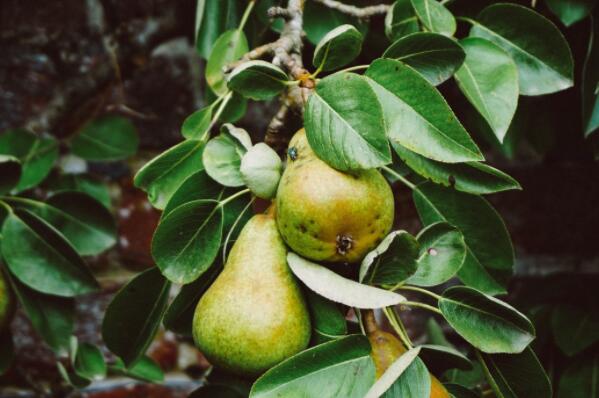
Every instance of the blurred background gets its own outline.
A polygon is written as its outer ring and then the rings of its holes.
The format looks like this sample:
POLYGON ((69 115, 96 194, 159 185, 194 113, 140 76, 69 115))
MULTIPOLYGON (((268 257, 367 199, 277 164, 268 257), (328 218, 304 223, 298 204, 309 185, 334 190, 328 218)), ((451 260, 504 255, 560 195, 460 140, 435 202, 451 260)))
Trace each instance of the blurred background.
MULTIPOLYGON (((214 41, 222 31, 237 24, 244 7, 243 1, 226 0, 207 1, 206 5, 221 12, 206 15, 196 41, 194 35, 196 0, 58 0, 42 3, 31 0, 2 0, 0 7, 0 132, 23 128, 58 139, 59 155, 54 168, 32 194, 41 198, 62 186, 92 192, 114 215, 118 228, 117 244, 107 252, 87 259, 102 287, 102 292, 77 299, 75 328, 78 339, 102 346, 100 334, 102 315, 113 294, 136 273, 153 266, 149 243, 160 215, 146 200, 146 194, 132 186, 132 176, 145 162, 182 139, 180 132, 183 119, 213 99, 204 82, 204 63, 214 41), (98 162, 74 150, 75 137, 96 122, 107 128, 117 128, 121 119, 128 119, 139 142, 123 160, 98 162)), ((594 354, 599 331, 597 286, 599 282, 599 174, 597 137, 584 138, 582 127, 580 81, 591 29, 588 17, 567 27, 543 1, 536 7, 563 30, 575 56, 576 87, 556 94, 539 97, 523 97, 504 145, 494 142, 451 80, 440 87, 463 123, 474 134, 489 163, 518 179, 524 190, 492 195, 489 199, 504 218, 516 247, 516 271, 509 285, 509 301, 535 319, 538 337, 534 347, 554 382, 573 364, 594 354)), ((93 384, 81 394, 87 397, 183 397, 199 383, 209 365, 188 339, 163 330, 147 352, 168 375, 162 386, 116 378, 93 384)), ((0 396, 63 396, 61 377, 56 369, 54 354, 41 340, 20 310, 11 325, 16 354, 12 367, 0 379, 0 396)), ((374 18, 369 25, 362 21, 354 21, 308 1, 306 58, 310 58, 316 41, 331 28, 350 21, 368 34, 360 63, 370 62, 390 44, 383 34, 383 17, 374 18)), ((248 130, 259 141, 277 109, 276 104, 239 100, 225 117, 248 130)), ((260 1, 246 29, 251 43, 264 42, 277 36, 266 16, 266 10, 277 1, 260 1)), ((415 233, 421 228, 408 191, 397 185, 397 227, 415 233)), ((406 315, 410 333, 416 341, 432 331, 427 315, 416 310, 406 315)), ((475 13, 490 1, 467 2, 453 1, 462 14, 475 13)), ((292 134, 301 123, 298 115, 291 115, 285 132, 292 134)), ((469 374, 456 375, 466 381, 469 374)))

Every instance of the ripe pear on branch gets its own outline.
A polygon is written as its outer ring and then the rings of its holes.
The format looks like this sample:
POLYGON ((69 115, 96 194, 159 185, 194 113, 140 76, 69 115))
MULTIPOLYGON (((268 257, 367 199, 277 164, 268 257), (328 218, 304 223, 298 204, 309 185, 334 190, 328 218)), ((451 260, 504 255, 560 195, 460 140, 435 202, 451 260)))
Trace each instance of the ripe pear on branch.
POLYGON ((222 272, 200 300, 196 308, 193 323, 193 336, 197 345, 212 364, 240 375, 256 376, 285 359, 305 349, 308 345, 311 333, 310 317, 302 292, 286 261, 287 249, 277 229, 274 216, 271 211, 267 214, 255 215, 244 227, 232 248, 222 272))
POLYGON ((359 261, 370 251, 376 247, 392 228, 394 216, 394 198, 390 186, 377 169, 359 170, 348 173, 336 170, 317 157, 309 145, 304 129, 300 129, 291 140, 288 149, 287 166, 280 181, 276 198, 277 210, 277 222, 279 230, 285 241, 295 252, 306 258, 317 261, 353 263, 359 261))

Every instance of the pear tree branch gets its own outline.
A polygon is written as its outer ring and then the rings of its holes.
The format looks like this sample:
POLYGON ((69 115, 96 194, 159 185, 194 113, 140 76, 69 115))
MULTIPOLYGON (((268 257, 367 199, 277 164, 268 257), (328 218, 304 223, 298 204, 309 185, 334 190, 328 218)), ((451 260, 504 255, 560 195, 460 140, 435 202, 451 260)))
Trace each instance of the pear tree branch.
POLYGON ((373 16, 387 13, 391 5, 385 4, 381 4, 363 7, 359 7, 342 3, 342 2, 335 0, 312 0, 323 5, 331 9, 336 10, 347 15, 362 19, 367 19, 373 16))

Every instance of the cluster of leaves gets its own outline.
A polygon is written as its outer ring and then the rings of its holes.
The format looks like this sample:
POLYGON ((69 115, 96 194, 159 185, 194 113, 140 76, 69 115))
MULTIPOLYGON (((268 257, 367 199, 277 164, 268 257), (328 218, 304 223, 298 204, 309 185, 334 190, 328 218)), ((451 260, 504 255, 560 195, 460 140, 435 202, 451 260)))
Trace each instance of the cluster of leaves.
MULTIPOLYGON (((75 315, 75 297, 97 291, 99 286, 83 257, 100 255, 116 243, 116 227, 110 208, 110 198, 107 186, 88 172, 88 162, 105 162, 125 159, 136 152, 138 143, 137 133, 130 120, 117 116, 106 116, 92 120, 66 141, 60 142, 49 136, 41 136, 23 129, 6 131, 0 137, 0 269, 9 279, 11 288, 34 329, 59 358, 68 354, 71 360, 69 370, 59 363, 59 368, 67 380, 79 386, 89 384, 91 380, 106 374, 106 365, 98 348, 87 343, 79 344, 73 334, 75 315), (61 145, 65 150, 61 155, 61 145)), ((2 351, 0 355, 0 372, 4 372, 10 365, 13 357, 12 338, 8 329, 2 333, 2 351)))
MULTIPOLYGON (((306 37, 315 44, 312 78, 317 84, 305 107, 304 123, 310 145, 321 159, 342 172, 380 167, 392 181, 399 180, 412 190, 414 203, 425 228, 415 237, 405 231, 394 231, 361 262, 358 280, 347 278, 291 253, 287 256, 290 269, 307 288, 314 329, 313 347, 270 369, 251 386, 224 384, 219 378, 191 395, 195 397, 216 395, 266 397, 302 395, 328 397, 400 396, 429 397, 429 369, 446 376, 447 388, 456 397, 479 396, 453 372, 457 369, 479 368, 497 397, 551 397, 550 381, 529 345, 537 335, 530 320, 510 305, 493 296, 506 293, 506 283, 513 271, 514 252, 505 224, 483 195, 520 188, 515 179, 483 162, 483 154, 436 86, 452 78, 499 142, 503 141, 514 117, 520 96, 537 96, 556 92, 573 86, 573 63, 570 48, 557 27, 532 9, 510 3, 490 5, 473 18, 456 18, 470 26, 467 37, 457 39, 457 20, 447 7, 435 0, 398 0, 390 9, 385 24, 390 46, 373 62, 339 71, 360 54, 366 26, 326 8, 313 14, 314 2, 305 3, 306 37), (346 321, 347 310, 381 309, 409 350, 375 384, 370 345, 359 323, 346 321), (397 306, 427 309, 446 322, 471 347, 476 363, 449 344, 438 330, 428 345, 413 347, 396 312, 397 306), (451 287, 439 295, 429 290, 456 277, 465 285, 451 287), (425 302, 409 301, 397 292, 407 290, 423 294, 425 302)), ((102 332, 108 347, 130 367, 138 363, 161 324, 179 334, 190 335, 194 306, 222 268, 230 243, 249 216, 249 192, 266 199, 273 197, 281 170, 280 161, 265 144, 253 144, 246 131, 225 123, 217 136, 210 137, 216 125, 242 115, 246 99, 267 100, 299 84, 277 65, 258 60, 243 62, 226 74, 227 67, 248 52, 247 25, 254 2, 250 2, 240 18, 226 18, 226 13, 241 14, 233 2, 199 1, 196 29, 198 51, 207 58, 206 81, 217 99, 188 117, 182 127, 183 141, 150 161, 135 177, 135 184, 146 191, 152 204, 163 212, 151 246, 157 267, 140 274, 119 292, 107 310, 102 332), (174 302, 168 303, 168 292, 173 284, 182 285, 174 302)), ((271 26, 280 31, 280 20, 271 26)))

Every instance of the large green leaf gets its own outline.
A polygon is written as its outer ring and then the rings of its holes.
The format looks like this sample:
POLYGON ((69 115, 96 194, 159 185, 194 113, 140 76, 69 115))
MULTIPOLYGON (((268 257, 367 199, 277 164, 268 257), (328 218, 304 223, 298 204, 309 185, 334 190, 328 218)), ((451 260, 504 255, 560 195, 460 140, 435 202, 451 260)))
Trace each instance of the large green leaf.
POLYGON ((111 161, 124 159, 135 154, 139 143, 139 139, 135 127, 132 122, 128 119, 121 116, 106 116, 92 120, 82 127, 82 128, 72 140, 70 144, 72 153, 84 159, 92 161, 111 161))
POLYGON ((316 47, 313 57, 313 65, 319 70, 327 71, 343 67, 355 59, 361 52, 363 38, 362 35, 353 25, 346 24, 337 27, 326 34, 320 41, 316 47))
POLYGON ((457 25, 454 17, 450 11, 442 4, 436 0, 411 0, 412 5, 416 14, 424 26, 430 31, 442 34, 446 36, 453 36, 456 30, 457 25))
POLYGON ((441 95, 424 77, 410 67, 398 61, 389 59, 380 59, 373 62, 366 72, 368 81, 376 93, 382 106, 389 139, 397 142, 403 146, 428 158, 444 162, 452 163, 484 159, 482 154, 441 95))
POLYGON ((521 313, 506 303, 468 287, 462 286, 446 289, 439 301, 439 308, 445 318, 458 334, 475 347, 486 353, 520 353, 531 343, 535 336, 535 331, 531 322, 521 313))
POLYGON ((597 88, 599 85, 599 22, 596 17, 591 18, 592 24, 592 28, 586 57, 583 70, 582 83, 582 105, 583 129, 586 137, 599 129, 599 92, 597 88))
POLYGON ((343 313, 339 310, 339 306, 335 303, 307 289, 306 295, 309 305, 313 330, 313 337, 316 342, 320 343, 339 338, 347 334, 347 323, 343 313))
POLYGON ((236 0, 197 0, 195 28, 195 33, 196 47, 201 57, 207 59, 218 37, 226 30, 235 28, 240 20, 243 12, 243 3, 236 0))
POLYGON ((13 289, 26 315, 36 331, 51 348, 56 352, 60 354, 65 354, 69 351, 70 337, 73 331, 75 307, 74 299, 46 295, 35 291, 20 282, 14 278, 11 278, 13 289))
POLYGON ((572 363, 564 372, 559 382, 558 398, 599 398, 599 356, 592 353, 591 354, 572 363))
POLYGON ((260 198, 269 200, 275 197, 279 183, 283 170, 283 164, 278 154, 269 146, 263 142, 257 144, 250 148, 246 154, 242 157, 240 167, 240 173, 245 184, 251 191, 255 195, 260 198))
POLYGON ((164 375, 159 365, 152 359, 146 356, 142 356, 136 363, 126 368, 125 365, 121 359, 117 357, 115 363, 110 368, 111 372, 122 375, 129 378, 151 383, 159 383, 164 381, 164 375))
POLYGON ((556 342, 558 346, 567 356, 572 356, 589 347, 599 340, 599 315, 596 310, 588 310, 572 305, 560 304, 554 309, 551 319, 551 328, 556 342))
POLYGON ((239 58, 248 51, 248 43, 244 32, 238 29, 233 29, 225 32, 216 40, 209 56, 205 72, 206 80, 216 95, 224 95, 227 91, 226 81, 223 68, 239 58))
POLYGON ((229 75, 227 85, 230 89, 242 95, 247 98, 258 100, 268 100, 281 92, 285 89, 289 79, 286 73, 281 69, 271 63, 260 60, 252 60, 244 63, 234 69, 229 75))
POLYGON ((220 200, 224 192, 224 187, 209 177, 205 170, 200 170, 189 176, 174 193, 164 209, 161 217, 165 218, 171 211, 184 204, 195 200, 204 199, 209 199, 220 200))
POLYGON ((497 294, 505 291, 503 284, 512 271, 514 260, 514 252, 508 232, 500 216, 486 200, 479 196, 462 193, 454 190, 441 187, 431 183, 423 183, 414 190, 413 195, 416 206, 421 219, 425 225, 443 221, 455 226, 461 231, 464 236, 467 251, 466 258, 458 273, 461 280, 466 284, 489 294, 497 294))
POLYGON ((134 184, 148 193, 148 198, 153 205, 159 209, 164 209, 173 194, 190 175, 205 168, 202 163, 202 154, 205 145, 205 141, 187 140, 176 145, 154 158, 138 171, 134 178, 134 184))
POLYGON ((187 139, 207 141, 210 132, 209 130, 212 120, 213 114, 213 110, 216 106, 212 103, 203 108, 196 111, 186 117, 181 127, 181 134, 187 139))
MULTIPOLYGON (((317 45, 325 35, 336 27, 346 24, 350 24, 356 27, 361 34, 365 35, 368 29, 368 23, 333 9, 314 1, 306 1, 304 11, 304 24, 303 28, 306 34, 307 38, 312 44, 317 45)), ((345 1, 351 3, 355 3, 355 0, 345 1)))
MULTIPOLYGON (((421 380, 420 376, 420 365, 412 367, 416 359, 420 349, 416 348, 410 350, 402 355, 392 363, 370 389, 364 398, 393 397, 398 397, 403 396, 402 393, 408 393, 406 396, 417 398, 428 398, 428 391, 426 396, 422 397, 422 394, 410 395, 412 387, 419 390, 424 390, 427 385, 421 386, 418 385, 420 381, 426 382, 426 380, 421 380), (402 378, 402 374, 408 374, 407 377, 402 378)), ((430 377, 424 366, 425 375, 428 380, 430 391, 430 377)))
POLYGON ((116 244, 116 226, 110 211, 103 205, 85 193, 73 191, 59 191, 44 202, 21 198, 9 198, 8 202, 17 206, 27 208, 38 215, 62 233, 80 255, 96 255, 116 244))
POLYGON ((15 277, 28 286, 40 292, 65 297, 70 297, 95 291, 98 285, 92 274, 75 250, 60 232, 38 216, 24 209, 15 209, 5 220, 2 229, 1 251, 7 266, 15 277))
POLYGON ((472 37, 461 40, 460 43, 466 52, 466 58, 464 63, 455 75, 459 87, 466 97, 487 122, 500 142, 502 142, 506 134, 517 107, 519 93, 518 70, 515 63, 507 52, 497 45, 485 39, 472 37))
POLYGON ((532 349, 529 347, 519 354, 498 354, 492 355, 482 354, 483 365, 489 372, 485 375, 492 380, 490 383, 498 398, 518 398, 523 397, 552 398, 552 390, 550 381, 541 364, 532 349))
POLYGON ((524 95, 538 95, 547 94, 563 90, 573 85, 573 61, 571 52, 568 44, 559 30, 553 23, 529 8, 514 4, 501 3, 491 5, 483 10, 478 16, 470 32, 470 36, 485 38, 500 46, 509 53, 514 60, 518 68, 520 93, 524 95))
POLYGON ((431 224, 420 232, 417 237, 420 248, 419 252, 416 272, 407 281, 407 283, 422 286, 434 286, 445 282, 452 278, 458 271, 461 267, 465 259, 466 253, 466 246, 463 235, 458 229, 451 225, 443 222, 431 224))
POLYGON ((154 267, 138 275, 119 291, 111 302, 106 311, 102 326, 102 337, 108 348, 122 359, 127 366, 134 364, 142 357, 156 334, 167 306, 170 283, 161 275, 160 270, 154 267))
POLYGON ((360 281, 371 284, 384 285, 395 285, 404 281, 416 272, 419 249, 419 245, 416 239, 410 234, 402 230, 392 232, 373 250, 366 255, 361 264, 359 275, 360 281))
POLYGON ((222 269, 222 262, 212 266, 202 275, 192 283, 182 286, 179 293, 169 306, 164 316, 163 324, 166 328, 180 334, 192 337, 192 322, 196 306, 201 297, 210 286, 222 269))
POLYGON ((391 155, 385 132, 382 109, 373 90, 366 79, 362 76, 350 73, 338 73, 325 78, 318 84, 314 93, 309 97, 304 116, 305 128, 310 145, 317 155, 331 166, 341 170, 364 169, 378 167, 391 162, 391 155))
POLYGON ((108 185, 99 179, 87 174, 60 174, 51 176, 45 183, 47 189, 49 194, 54 194, 63 191, 75 191, 82 192, 94 198, 103 204, 106 208, 111 209, 111 199, 108 185))
POLYGON ((564 25, 570 26, 583 19, 589 15, 596 2, 595 0, 544 0, 550 10, 559 18, 564 25))
MULTIPOLYGON (((426 367, 420 358, 415 358, 400 376, 395 381, 387 391, 380 398, 395 398, 399 397, 422 398, 429 398, 431 395, 431 377, 426 367)), ((401 355, 400 360, 406 355, 409 353, 401 355)))
POLYGON ((411 169, 421 176, 438 184, 448 187, 452 187, 459 191, 475 194, 486 194, 500 192, 513 189, 521 189, 519 183, 506 173, 480 162, 451 163, 453 164, 440 162, 428 159, 409 150, 396 142, 392 142, 392 147, 404 163, 411 169))
POLYGON ((78 376, 91 380, 98 379, 102 379, 106 376, 107 368, 103 355, 100 349, 96 346, 87 342, 79 343, 76 337, 72 336, 71 339, 71 356, 73 369, 78 376))
POLYGON ((472 370, 473 366, 472 362, 463 354, 454 348, 442 345, 420 345, 421 350, 419 355, 432 373, 437 374, 441 374, 450 369, 472 370))
POLYGON ((419 28, 418 18, 415 13, 410 0, 397 0, 388 10, 385 20, 385 35, 393 42, 398 39, 411 33, 417 32, 419 28))
POLYGON ((0 155, 0 194, 4 194, 11 191, 12 189, 16 187, 18 183, 21 176, 21 166, 20 162, 16 157, 9 155, 0 155))
POLYGON ((362 284, 343 277, 324 267, 304 259, 293 252, 289 252, 287 256, 287 260, 290 267, 295 276, 299 279, 309 288, 320 295, 332 301, 347 305, 353 307, 365 309, 372 308, 381 308, 398 304, 406 300, 403 296, 389 291, 362 284))
POLYGON ((211 200, 195 200, 177 207, 161 220, 154 234, 152 242, 152 255, 163 275, 172 282, 183 284, 192 282, 208 269, 216 257, 221 243, 223 227, 223 209, 217 201, 211 200))
POLYGON ((45 179, 52 168, 58 156, 58 143, 54 138, 46 137, 40 137, 27 130, 21 129, 7 131, 0 135, 0 154, 9 155, 18 159, 21 164, 21 174, 19 182, 15 188, 16 191, 22 191, 35 186, 45 179))
POLYGON ((428 32, 418 32, 406 36, 396 41, 384 52, 383 57, 395 59, 409 65, 420 73, 433 85, 438 85, 451 77, 460 67, 464 61, 466 54, 460 45, 454 40, 440 34, 428 32))
POLYGON ((202 156, 202 160, 206 171, 209 176, 222 185, 230 187, 236 187, 245 185, 240 171, 241 159, 248 150, 235 138, 227 133, 222 133, 216 137, 211 139, 207 144, 202 156))
POLYGON ((307 397, 332 398, 362 398, 374 382, 375 372, 374 365, 370 355, 371 348, 367 338, 361 335, 353 335, 323 344, 304 351, 284 361, 280 364, 270 369, 255 382, 250 393, 250 398, 273 398, 277 397, 296 398, 307 397))

